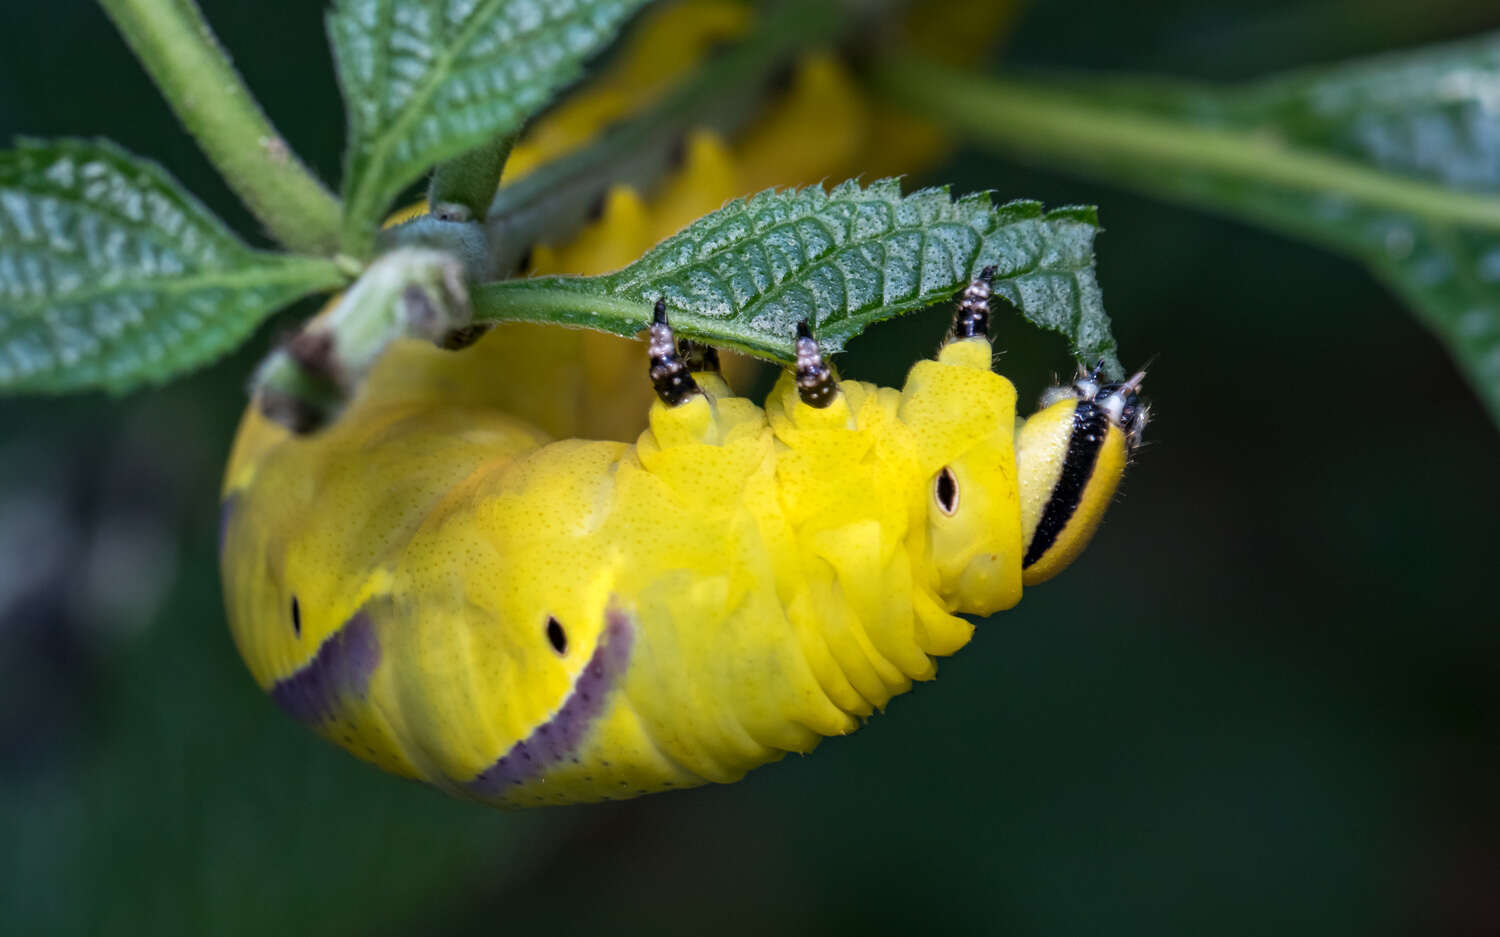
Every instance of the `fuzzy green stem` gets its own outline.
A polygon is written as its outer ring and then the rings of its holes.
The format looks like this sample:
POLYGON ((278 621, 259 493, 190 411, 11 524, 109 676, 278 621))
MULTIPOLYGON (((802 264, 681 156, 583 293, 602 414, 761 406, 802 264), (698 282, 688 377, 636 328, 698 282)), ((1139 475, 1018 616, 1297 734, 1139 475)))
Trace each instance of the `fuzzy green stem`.
POLYGON ((929 61, 907 58, 882 62, 871 74, 877 88, 896 101, 998 147, 1112 178, 1133 168, 1150 167, 1152 173, 1207 172, 1309 192, 1343 195, 1371 206, 1487 230, 1500 230, 1500 199, 1397 176, 1344 159, 1303 150, 1276 137, 1238 130, 1197 127, 1175 120, 1127 112, 1100 104, 1082 93, 1053 89, 1041 84, 970 73, 929 61))
POLYGON ((287 146, 245 86, 193 0, 99 0, 166 99, 170 107, 235 192, 278 242, 297 251, 332 254, 337 246, 341 210, 337 199, 319 182, 287 146))
POLYGON ((327 313, 308 323, 299 334, 266 357, 253 380, 262 410, 272 419, 301 434, 329 424, 349 402, 387 347, 400 337, 415 337, 451 346, 455 333, 464 334, 471 323, 471 309, 462 264, 444 251, 418 247, 397 247, 380 255, 327 313))
POLYGON ((468 222, 483 222, 496 193, 505 163, 519 133, 511 133, 439 165, 434 170, 428 193, 429 211, 432 217, 445 221, 468 222))
POLYGON ((480 284, 473 288, 473 324, 487 326, 508 322, 531 322, 588 328, 631 338, 649 326, 651 311, 647 303, 600 294, 587 288, 587 278, 548 276, 480 284))

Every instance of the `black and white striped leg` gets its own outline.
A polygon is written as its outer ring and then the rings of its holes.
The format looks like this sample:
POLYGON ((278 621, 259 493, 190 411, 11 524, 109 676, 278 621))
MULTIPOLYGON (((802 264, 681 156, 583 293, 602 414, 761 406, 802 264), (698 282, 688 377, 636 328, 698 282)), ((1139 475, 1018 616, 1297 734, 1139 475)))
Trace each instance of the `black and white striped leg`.
POLYGON ((655 304, 648 342, 649 358, 649 375, 658 396, 667 406, 676 407, 702 391, 690 373, 688 365, 678 351, 674 335, 666 320, 666 305, 664 299, 659 299, 655 304))
POLYGON ((721 374, 721 365, 717 350, 711 346, 687 339, 679 339, 677 343, 678 352, 686 364, 690 372, 721 374))
POLYGON ((800 398, 805 404, 818 409, 826 408, 834 401, 838 392, 837 378, 832 368, 824 358, 806 320, 802 320, 797 327, 795 378, 800 398))
POLYGON ((978 277, 970 282, 961 295, 956 307, 951 332, 951 340, 988 336, 990 311, 991 283, 997 268, 993 266, 986 266, 978 277))
POLYGON ((1073 386, 1076 395, 1083 399, 1092 399, 1098 395, 1103 384, 1104 361, 1101 357, 1091 371, 1086 371, 1081 365, 1073 386))

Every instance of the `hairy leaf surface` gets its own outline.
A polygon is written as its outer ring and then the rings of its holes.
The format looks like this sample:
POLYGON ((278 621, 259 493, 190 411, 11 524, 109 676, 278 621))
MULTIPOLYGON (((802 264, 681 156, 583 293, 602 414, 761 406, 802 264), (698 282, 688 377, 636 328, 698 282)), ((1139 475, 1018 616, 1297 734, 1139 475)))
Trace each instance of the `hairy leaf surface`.
POLYGON ((561 87, 579 77, 582 62, 609 42, 624 19, 645 3, 639 0, 340 0, 327 20, 349 122, 344 181, 345 249, 361 257, 369 253, 378 221, 402 189, 434 165, 517 129, 526 118, 542 108, 561 87))
POLYGON ((863 187, 847 181, 826 192, 822 187, 768 191, 734 202, 698 220, 619 272, 597 277, 545 277, 488 284, 477 291, 476 321, 529 320, 591 327, 631 336, 647 326, 655 299, 665 297, 673 327, 683 336, 785 362, 791 361, 796 324, 806 318, 825 350, 835 352, 873 323, 950 298, 984 267, 995 266, 994 291, 1036 325, 1065 334, 1081 361, 1103 360, 1118 373, 1114 342, 1094 274, 1093 240, 1099 229, 1093 208, 1073 207, 1047 211, 1036 201, 1014 201, 996 207, 986 192, 953 199, 946 189, 932 188, 902 196, 898 180, 887 179, 863 187))
POLYGON ((168 378, 207 363, 235 347, 269 315, 301 295, 340 284, 342 277, 330 261, 256 251, 247 247, 161 169, 102 141, 22 141, 15 149, 0 152, 0 390, 57 392, 96 388, 120 391, 168 378))

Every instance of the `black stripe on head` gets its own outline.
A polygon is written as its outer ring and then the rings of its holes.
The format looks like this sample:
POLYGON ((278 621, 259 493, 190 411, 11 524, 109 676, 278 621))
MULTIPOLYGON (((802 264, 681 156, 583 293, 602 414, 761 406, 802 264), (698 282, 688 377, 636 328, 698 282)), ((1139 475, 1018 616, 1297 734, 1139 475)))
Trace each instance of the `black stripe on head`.
POLYGON ((1108 415, 1091 401, 1080 400, 1074 410, 1072 429, 1063 465, 1056 484, 1045 506, 1023 560, 1023 569, 1030 567, 1050 549, 1075 512, 1094 467, 1110 426, 1108 415))

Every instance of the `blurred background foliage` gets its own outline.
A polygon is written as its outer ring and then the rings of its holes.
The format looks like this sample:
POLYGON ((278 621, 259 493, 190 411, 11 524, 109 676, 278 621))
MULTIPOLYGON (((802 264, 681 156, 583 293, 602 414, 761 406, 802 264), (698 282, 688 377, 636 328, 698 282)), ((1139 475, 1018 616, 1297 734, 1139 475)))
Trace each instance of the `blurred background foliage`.
MULTIPOLYGON (((931 178, 1049 202, 1100 204, 1099 274, 1128 365, 1153 356, 1151 441, 1096 543, 1070 573, 983 626, 972 645, 861 732, 727 786, 596 807, 511 814, 486 811, 368 769, 286 719, 253 687, 223 624, 214 551, 218 475, 262 340, 208 372, 129 399, 0 400, 0 933, 460 934, 553 929, 652 934, 864 933, 1157 934, 1161 932, 1480 935, 1500 931, 1500 808, 1495 799, 1500 633, 1493 595, 1500 521, 1500 438, 1438 344, 1355 263, 1259 231, 1094 184, 967 152, 931 178)), ((1136 70, 1218 82, 1500 28, 1500 10, 1478 0, 1358 0, 1093 3, 1035 0, 1003 53, 1014 64, 1136 70)), ((195 149, 90 1, 0 7, 0 135, 105 135, 161 161, 241 232, 257 229, 195 149)), ((343 126, 316 2, 216 0, 203 8, 283 132, 325 178, 337 178, 343 126)), ((945 311, 888 324, 856 342, 842 365, 850 376, 893 382, 945 329, 945 311)), ((1067 362, 1061 342, 1012 324, 1001 336, 1003 367, 1031 397, 1067 362)))

